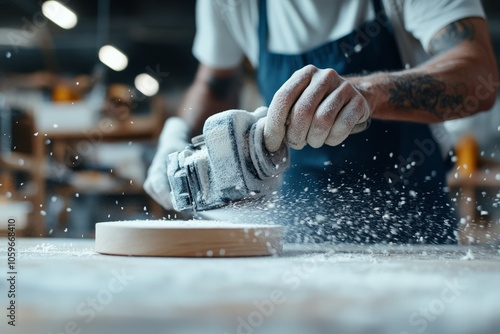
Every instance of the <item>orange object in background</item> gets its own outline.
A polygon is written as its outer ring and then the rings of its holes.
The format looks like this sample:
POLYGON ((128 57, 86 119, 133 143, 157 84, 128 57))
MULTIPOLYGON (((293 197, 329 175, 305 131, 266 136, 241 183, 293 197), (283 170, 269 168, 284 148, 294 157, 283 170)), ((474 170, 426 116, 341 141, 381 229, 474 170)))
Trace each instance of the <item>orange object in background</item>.
POLYGON ((59 83, 54 86, 52 92, 52 100, 55 102, 73 102, 81 100, 81 95, 79 94, 68 85, 64 83, 59 83))
POLYGON ((128 119, 130 115, 132 107, 132 102, 131 89, 129 86, 122 84, 111 84, 108 88, 107 92, 106 101, 103 112, 104 117, 110 117, 116 119, 120 121, 124 121, 128 119))
POLYGON ((459 139, 455 146, 456 153, 457 159, 455 166, 457 171, 460 175, 468 175, 478 170, 478 162, 479 152, 478 145, 475 138, 472 134, 467 134, 459 139))

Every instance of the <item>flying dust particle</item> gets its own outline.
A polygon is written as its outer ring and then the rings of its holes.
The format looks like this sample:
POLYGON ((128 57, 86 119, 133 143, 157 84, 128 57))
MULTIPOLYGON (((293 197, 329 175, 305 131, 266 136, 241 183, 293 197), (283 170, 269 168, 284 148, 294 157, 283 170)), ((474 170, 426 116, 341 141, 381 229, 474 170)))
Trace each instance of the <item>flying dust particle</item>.
POLYGON ((460 259, 463 260, 474 260, 474 256, 471 250, 472 249, 468 249, 467 253, 460 259))

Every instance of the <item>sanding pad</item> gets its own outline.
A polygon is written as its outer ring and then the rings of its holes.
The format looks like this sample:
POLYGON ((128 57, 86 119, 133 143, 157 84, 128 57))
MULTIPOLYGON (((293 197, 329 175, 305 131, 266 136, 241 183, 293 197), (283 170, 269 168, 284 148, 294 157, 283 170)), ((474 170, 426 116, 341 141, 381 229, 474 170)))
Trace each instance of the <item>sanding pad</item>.
POLYGON ((104 254, 134 256, 196 257, 231 257, 262 256, 278 254, 282 252, 282 237, 283 227, 276 225, 261 225, 235 224, 227 222, 194 220, 189 221, 144 220, 126 221, 96 223, 96 236, 95 251, 104 254))

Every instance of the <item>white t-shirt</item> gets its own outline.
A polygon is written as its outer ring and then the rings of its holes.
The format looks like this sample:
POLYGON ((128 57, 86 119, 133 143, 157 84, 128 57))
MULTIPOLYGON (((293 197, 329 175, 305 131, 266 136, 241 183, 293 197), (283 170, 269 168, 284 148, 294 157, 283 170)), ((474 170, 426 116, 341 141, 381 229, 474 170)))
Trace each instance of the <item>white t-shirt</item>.
MULTIPOLYGON (((347 35, 365 22, 375 18, 372 0, 267 0, 267 11, 269 31, 268 48, 270 52, 285 54, 297 54, 347 35)), ((193 47, 193 54, 202 63, 213 68, 229 68, 238 66, 245 54, 254 67, 258 67, 258 0, 197 0, 196 13, 197 30, 193 47)), ((432 36, 445 26, 455 21, 468 17, 485 17, 480 0, 383 0, 382 3, 394 29, 396 38, 403 60, 412 66, 428 58, 426 51, 432 36)))

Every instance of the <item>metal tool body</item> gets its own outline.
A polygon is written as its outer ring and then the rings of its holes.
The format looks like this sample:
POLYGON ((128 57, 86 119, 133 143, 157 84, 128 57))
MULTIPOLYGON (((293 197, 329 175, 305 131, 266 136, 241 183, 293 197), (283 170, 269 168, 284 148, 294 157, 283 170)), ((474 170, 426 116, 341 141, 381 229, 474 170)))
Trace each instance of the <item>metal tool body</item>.
POLYGON ((199 211, 217 208, 233 202, 251 198, 258 198, 269 194, 278 189, 281 184, 280 177, 290 164, 289 150, 285 143, 277 152, 270 153, 266 148, 263 141, 264 119, 265 113, 252 113, 241 110, 229 110, 209 117, 204 125, 202 136, 194 137, 191 145, 181 152, 175 152, 169 155, 167 172, 170 185, 172 202, 177 211, 199 211))

